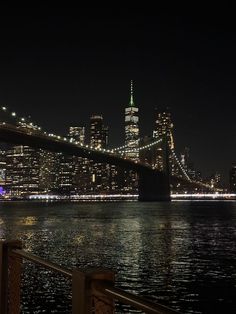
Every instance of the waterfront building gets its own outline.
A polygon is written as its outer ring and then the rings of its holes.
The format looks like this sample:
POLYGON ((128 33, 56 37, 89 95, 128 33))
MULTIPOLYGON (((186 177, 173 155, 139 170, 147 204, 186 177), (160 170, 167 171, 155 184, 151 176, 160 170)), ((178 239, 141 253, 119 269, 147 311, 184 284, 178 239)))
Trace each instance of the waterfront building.
POLYGON ((6 176, 6 151, 4 150, 0 150, 0 198, 5 192, 6 176))
POLYGON ((108 175, 109 181, 109 194, 115 194, 120 193, 121 187, 123 187, 123 181, 121 181, 121 179, 123 175, 124 171, 118 167, 114 165, 109 165, 109 177, 108 175))
MULTIPOLYGON (((67 195, 79 194, 82 190, 84 193, 84 189, 86 173, 85 168, 87 171, 86 165, 88 161, 82 157, 74 156, 70 156, 62 154, 59 154, 59 160, 58 183, 58 191, 60 194, 67 195), (82 180, 81 179, 81 174, 83 175, 82 180)), ((69 128, 67 137, 69 138, 71 142, 75 142, 78 144, 85 145, 85 126, 71 126, 69 128)))
POLYGON ((11 147, 6 153, 6 187, 7 193, 11 196, 26 196, 30 194, 37 194, 39 191, 39 174, 40 170, 39 159, 39 152, 27 146, 20 145, 11 147))
MULTIPOLYGON (((90 176, 91 178, 90 171, 90 161, 86 158, 84 158, 76 156, 72 156, 71 161, 72 165, 71 170, 71 194, 85 194, 90 193, 90 187, 91 183, 90 176)), ((83 126, 74 126, 69 128, 69 131, 68 136, 71 141, 76 142, 76 143, 81 145, 85 145, 85 127, 83 126)))
POLYGON ((63 153, 59 154, 59 163, 58 182, 58 192, 61 194, 66 195, 70 195, 72 191, 73 185, 73 156, 64 155, 63 153))
POLYGON ((73 165, 73 173, 72 186, 72 190, 71 194, 91 194, 91 172, 90 174, 91 168, 91 163, 89 159, 80 157, 74 156, 72 161, 73 165))
POLYGON ((48 194, 53 193, 57 193, 59 188, 59 175, 60 163, 59 165, 60 159, 60 155, 62 154, 47 151, 43 150, 40 150, 40 157, 39 161, 40 165, 39 178, 39 187, 42 192, 43 193, 48 194))
MULTIPOLYGON (((37 150, 32 148, 28 146, 20 145, 15 145, 6 151, 5 160, 6 164, 5 179, 6 192, 9 196, 14 197, 24 197, 33 194, 37 194, 42 192, 40 185, 40 168, 41 170, 40 158, 41 150, 37 150)), ((21 129, 33 130, 34 132, 38 130, 38 126, 37 126, 32 123, 28 123, 24 120, 18 121, 18 128, 21 129)))
POLYGON ((236 193, 236 164, 233 164, 230 170, 229 176, 230 188, 230 192, 232 193, 236 193))

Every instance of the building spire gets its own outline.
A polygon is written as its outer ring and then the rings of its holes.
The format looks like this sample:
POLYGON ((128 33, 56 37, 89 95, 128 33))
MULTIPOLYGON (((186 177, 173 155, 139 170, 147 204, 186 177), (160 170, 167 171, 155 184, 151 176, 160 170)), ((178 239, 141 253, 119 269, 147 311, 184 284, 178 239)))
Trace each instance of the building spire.
POLYGON ((130 97, 130 106, 134 106, 133 93, 133 80, 131 80, 131 84, 130 97))

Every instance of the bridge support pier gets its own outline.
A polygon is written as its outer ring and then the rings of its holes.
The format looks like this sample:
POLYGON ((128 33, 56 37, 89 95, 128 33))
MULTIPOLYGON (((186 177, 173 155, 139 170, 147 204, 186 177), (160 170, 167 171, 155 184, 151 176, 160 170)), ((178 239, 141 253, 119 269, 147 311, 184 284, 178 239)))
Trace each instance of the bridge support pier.
POLYGON ((150 169, 146 169, 139 172, 139 201, 170 201, 170 192, 169 177, 163 172, 156 172, 150 169))

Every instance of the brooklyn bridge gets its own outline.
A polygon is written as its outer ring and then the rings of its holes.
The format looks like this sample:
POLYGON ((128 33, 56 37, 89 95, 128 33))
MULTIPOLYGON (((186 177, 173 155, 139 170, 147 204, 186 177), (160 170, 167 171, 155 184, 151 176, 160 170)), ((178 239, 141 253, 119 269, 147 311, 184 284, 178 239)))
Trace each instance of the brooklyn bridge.
POLYGON ((132 170, 138 176, 138 192, 140 201, 166 201, 170 200, 170 195, 171 185, 183 184, 193 190, 208 191, 212 191, 211 186, 191 179, 188 175, 186 170, 178 159, 174 150, 169 147, 166 134, 158 138, 151 138, 146 144, 142 139, 138 139, 138 145, 134 148, 128 148, 129 152, 139 152, 140 160, 134 160, 128 157, 123 153, 127 150, 127 146, 118 147, 111 149, 107 149, 99 147, 94 147, 82 144, 75 140, 52 133, 48 133, 28 119, 19 117, 15 112, 10 112, 4 105, 1 109, 0 122, 0 141, 10 144, 21 145, 25 145, 37 149, 43 149, 52 152, 57 152, 72 156, 76 156, 88 159, 98 163, 103 163, 117 166, 128 171, 132 170), (160 147, 162 163, 162 169, 156 169, 153 165, 148 163, 142 156, 142 152, 156 148, 160 147), (170 158, 179 169, 179 175, 175 175, 171 174, 169 164, 170 158))

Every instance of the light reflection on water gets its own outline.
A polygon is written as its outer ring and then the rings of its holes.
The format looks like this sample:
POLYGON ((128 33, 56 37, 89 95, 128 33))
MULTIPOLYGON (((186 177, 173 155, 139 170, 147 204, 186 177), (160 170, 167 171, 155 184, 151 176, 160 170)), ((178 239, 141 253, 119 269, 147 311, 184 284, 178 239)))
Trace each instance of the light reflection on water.
MULTIPOLYGON (((187 313, 219 313, 223 312, 234 313, 236 308, 235 296, 236 288, 236 204, 232 202, 212 202, 140 203, 136 202, 96 203, 0 203, 0 239, 21 239, 24 243, 26 250, 69 268, 100 267, 109 268, 116 271, 116 283, 120 287, 187 313)), ((57 275, 44 269, 40 269, 28 262, 25 266, 23 297, 24 302, 23 313, 32 313, 32 307, 35 313, 43 313, 43 309, 47 309, 47 313, 70 313, 68 306, 71 297, 69 293, 70 283, 57 275)), ((121 311, 128 311, 125 306, 121 311)))

